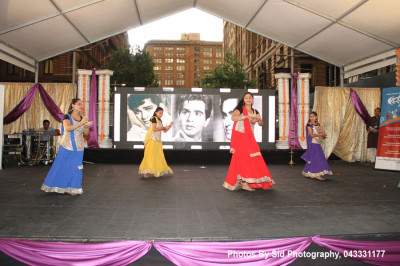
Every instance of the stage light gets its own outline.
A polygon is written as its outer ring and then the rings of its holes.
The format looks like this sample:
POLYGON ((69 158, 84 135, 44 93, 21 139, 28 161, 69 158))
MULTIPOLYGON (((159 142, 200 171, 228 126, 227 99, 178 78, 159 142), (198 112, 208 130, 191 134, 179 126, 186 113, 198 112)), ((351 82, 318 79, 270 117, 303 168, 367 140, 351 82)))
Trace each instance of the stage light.
POLYGON ((191 149, 196 150, 201 150, 202 149, 202 145, 191 145, 191 149))
POLYGON ((144 145, 133 145, 133 149, 144 149, 144 145))
POLYGON ((121 96, 118 92, 117 94, 114 94, 114 134, 114 141, 120 141, 120 123, 121 119, 120 119, 121 101, 121 96))
POLYGON ((268 116, 269 114, 268 125, 268 142, 273 143, 275 142, 275 122, 274 124, 275 118, 275 96, 270 96, 268 97, 269 101, 269 109, 268 116))
POLYGON ((229 150, 230 148, 231 147, 226 145, 223 145, 219 146, 219 149, 222 150, 229 150))

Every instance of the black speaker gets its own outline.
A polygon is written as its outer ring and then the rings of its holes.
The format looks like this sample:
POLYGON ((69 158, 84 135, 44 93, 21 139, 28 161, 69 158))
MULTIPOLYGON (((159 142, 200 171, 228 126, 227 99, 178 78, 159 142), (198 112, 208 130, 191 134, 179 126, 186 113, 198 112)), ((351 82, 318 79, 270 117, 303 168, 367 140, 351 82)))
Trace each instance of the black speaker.
POLYGON ((20 160, 21 159, 17 156, 3 154, 2 163, 2 168, 11 168, 16 167, 21 165, 20 160))

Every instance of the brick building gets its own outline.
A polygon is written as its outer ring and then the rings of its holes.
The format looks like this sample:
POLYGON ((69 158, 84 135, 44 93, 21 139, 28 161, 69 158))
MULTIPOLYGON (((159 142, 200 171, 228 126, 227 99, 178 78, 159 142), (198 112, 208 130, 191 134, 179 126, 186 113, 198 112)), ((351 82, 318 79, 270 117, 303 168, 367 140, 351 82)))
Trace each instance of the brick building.
MULTIPOLYGON (((249 74, 250 79, 256 78, 260 89, 276 89, 276 82, 274 74, 284 72, 290 73, 291 69, 291 48, 238 26, 224 20, 224 41, 223 39, 224 51, 232 51, 244 66, 244 68, 249 74)), ((316 86, 334 86, 339 85, 339 69, 323 61, 295 50, 294 51, 294 73, 298 72, 305 73, 311 73, 312 77, 310 83, 311 90, 316 86)))
POLYGON ((180 40, 150 40, 144 45, 144 50, 148 51, 153 58, 154 65, 154 72, 158 79, 159 86, 164 87, 183 87, 190 88, 199 86, 201 80, 205 74, 210 73, 218 64, 222 63, 223 55, 222 46, 222 42, 200 41, 200 33, 193 33, 187 34, 183 33, 180 40))
MULTIPOLYGON (((104 40, 96 42, 69 52, 67 52, 40 62, 39 65, 39 72, 38 76, 39 82, 58 82, 71 83, 76 80, 73 76, 73 69, 90 69, 94 68, 99 69, 105 68, 113 50, 130 48, 127 33, 122 33, 104 40), (75 68, 73 65, 75 60, 75 68)), ((0 81, 5 82, 35 82, 35 73, 26 70, 4 61, 0 60, 0 81)))

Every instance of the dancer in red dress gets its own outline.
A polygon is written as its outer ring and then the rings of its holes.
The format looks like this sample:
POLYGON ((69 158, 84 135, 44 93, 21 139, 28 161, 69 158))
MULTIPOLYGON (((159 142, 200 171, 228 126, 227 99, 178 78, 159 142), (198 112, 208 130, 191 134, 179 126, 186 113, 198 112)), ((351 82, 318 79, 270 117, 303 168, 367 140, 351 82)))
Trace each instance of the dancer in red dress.
POLYGON ((236 190, 241 188, 249 191, 253 191, 257 188, 261 188, 265 190, 273 186, 275 183, 261 154, 260 149, 255 139, 253 132, 254 123, 258 123, 262 127, 263 122, 258 111, 252 108, 254 98, 252 93, 247 92, 239 102, 233 113, 232 120, 235 121, 232 129, 231 148, 232 157, 227 177, 223 185, 226 188, 230 190, 236 190))

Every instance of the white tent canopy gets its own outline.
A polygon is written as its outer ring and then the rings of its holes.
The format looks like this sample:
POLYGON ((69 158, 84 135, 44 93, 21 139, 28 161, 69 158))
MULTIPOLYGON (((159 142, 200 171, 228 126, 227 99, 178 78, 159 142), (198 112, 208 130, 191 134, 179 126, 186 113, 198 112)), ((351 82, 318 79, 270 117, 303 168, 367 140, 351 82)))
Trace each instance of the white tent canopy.
POLYGON ((26 0, 1 0, 0 5, 0 59, 34 72, 38 62, 120 33, 172 14, 194 7, 293 48, 343 68, 346 77, 395 63, 396 59, 395 50, 400 47, 400 17, 398 12, 400 5, 399 0, 192 0, 26 0))

